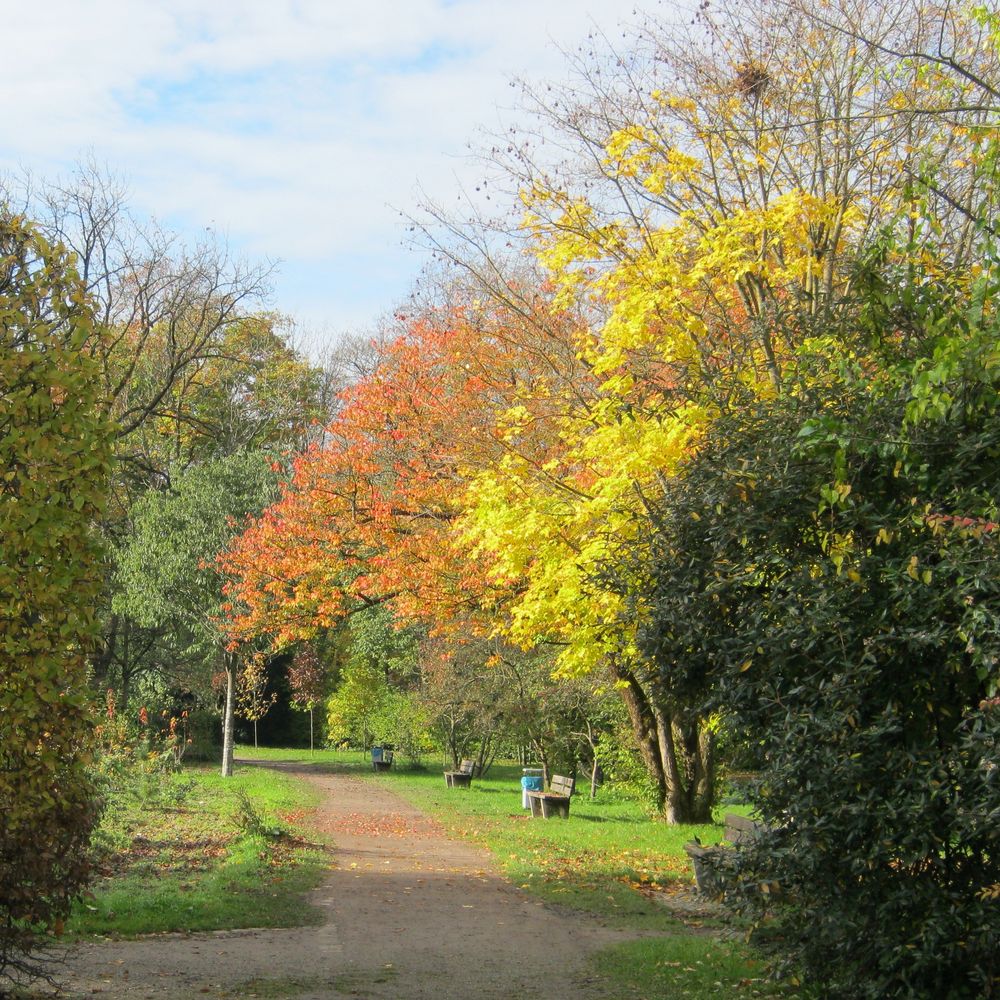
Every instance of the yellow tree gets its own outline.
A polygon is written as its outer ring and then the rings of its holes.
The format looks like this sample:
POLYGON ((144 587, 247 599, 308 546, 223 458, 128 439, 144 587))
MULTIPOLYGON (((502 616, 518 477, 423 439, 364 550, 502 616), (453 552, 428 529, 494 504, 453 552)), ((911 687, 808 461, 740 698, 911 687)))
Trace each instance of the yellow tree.
MULTIPOLYGON (((666 34, 650 24, 633 50, 602 68, 581 62, 582 86, 539 103, 543 126, 576 152, 564 165, 543 164, 530 146, 510 145, 508 168, 519 182, 533 253, 550 277, 556 306, 589 314, 592 331, 579 342, 579 356, 599 382, 595 397, 557 420, 557 454, 541 469, 512 455, 473 479, 465 538, 515 594, 505 631, 521 643, 560 642, 562 670, 573 674, 610 661, 618 677, 647 763, 659 783, 666 817, 678 821, 707 818, 712 798, 711 738, 698 715, 664 697, 655 673, 636 652, 632 633, 643 612, 641 601, 629 607, 601 581, 621 550, 649 528, 644 497, 674 470, 712 416, 747 399, 781 392, 784 365, 820 321, 848 302, 856 250, 870 234, 902 214, 904 238, 913 238, 931 208, 954 259, 962 257, 972 226, 945 198, 917 185, 927 155, 957 155, 984 114, 961 75, 933 72, 882 44, 864 44, 865 32, 907 52, 944 32, 959 45, 976 47, 976 24, 911 5, 902 12, 874 4, 863 16, 845 2, 823 23, 804 4, 769 2, 754 6, 723 4, 701 20, 701 38, 666 34)), ((501 414, 501 432, 516 439, 531 409, 521 404, 501 414)), ((974 198, 971 165, 958 159, 955 191, 974 198)))

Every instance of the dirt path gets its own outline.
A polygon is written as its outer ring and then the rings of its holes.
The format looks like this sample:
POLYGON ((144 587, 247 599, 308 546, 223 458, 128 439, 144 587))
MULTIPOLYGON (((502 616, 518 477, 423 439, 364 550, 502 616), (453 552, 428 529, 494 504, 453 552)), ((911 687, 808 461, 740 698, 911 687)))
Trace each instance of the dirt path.
POLYGON ((608 998, 609 993, 588 971, 586 955, 623 937, 587 915, 564 913, 540 903, 499 877, 487 852, 448 838, 437 824, 386 789, 349 775, 319 774, 289 767, 319 787, 324 796, 315 818, 316 827, 335 845, 335 867, 311 900, 326 913, 322 926, 287 930, 259 930, 153 937, 131 942, 76 945, 67 956, 66 996, 141 998, 248 997, 293 997, 309 1000, 340 997, 485 1000, 608 998), (539 976, 538 969, 553 970, 554 975, 539 976))

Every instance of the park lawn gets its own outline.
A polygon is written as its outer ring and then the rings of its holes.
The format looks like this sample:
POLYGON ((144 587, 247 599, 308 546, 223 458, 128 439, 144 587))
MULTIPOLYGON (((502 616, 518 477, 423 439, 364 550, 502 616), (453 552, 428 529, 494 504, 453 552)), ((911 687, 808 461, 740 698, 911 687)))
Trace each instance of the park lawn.
POLYGON ((569 820, 533 820, 521 806, 520 765, 495 763, 485 778, 476 778, 469 788, 447 788, 439 765, 411 768, 403 765, 384 772, 372 772, 367 754, 352 751, 259 749, 239 747, 237 757, 296 762, 352 770, 372 781, 383 783, 441 823, 447 833, 483 844, 492 851, 503 873, 514 882, 550 902, 600 913, 612 922, 646 921, 648 926, 666 929, 677 925, 653 899, 656 894, 688 886, 692 882, 691 866, 682 846, 696 836, 709 844, 723 838, 721 824, 676 827, 653 821, 638 803, 599 790, 597 800, 590 801, 586 789, 573 797, 569 820))
POLYGON ((178 774, 146 775, 111 789, 98 835, 102 875, 93 886, 92 895, 78 903, 64 930, 69 938, 88 935, 133 936, 160 932, 292 926, 321 919, 318 912, 302 905, 302 895, 320 882, 330 860, 323 846, 309 843, 299 823, 316 801, 314 790, 290 777, 264 769, 240 767, 232 779, 222 779, 215 767, 189 766, 178 774))
MULTIPOLYGON (((574 796, 569 819, 532 820, 521 806, 520 766, 496 763, 485 778, 474 779, 469 788, 447 788, 438 764, 420 769, 400 767, 384 772, 372 772, 368 756, 357 752, 260 750, 241 748, 242 757, 306 762, 352 772, 385 785, 440 822, 449 834, 479 843, 491 850, 502 873, 521 887, 549 903, 596 913, 611 925, 656 936, 612 946, 595 957, 595 970, 615 983, 622 997, 672 996, 697 999, 724 995, 744 997, 777 995, 777 989, 763 982, 764 966, 752 950, 739 941, 717 937, 722 921, 711 917, 677 919, 662 902, 670 893, 686 895, 692 881, 691 866, 682 846, 695 836, 710 844, 723 838, 722 824, 676 827, 653 821, 636 802, 612 797, 603 789, 592 802, 586 792, 574 796)), ((727 804, 719 809, 717 819, 726 811, 745 811, 727 804)))

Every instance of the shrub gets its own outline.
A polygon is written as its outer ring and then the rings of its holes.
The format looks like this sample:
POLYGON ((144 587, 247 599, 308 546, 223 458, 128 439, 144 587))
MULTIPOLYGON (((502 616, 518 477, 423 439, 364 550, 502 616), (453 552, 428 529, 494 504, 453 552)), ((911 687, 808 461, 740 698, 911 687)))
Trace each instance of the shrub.
POLYGON ((597 743, 596 752, 598 763, 604 776, 604 795, 613 798, 618 797, 637 801, 653 815, 658 811, 656 786, 641 758, 630 728, 620 725, 613 731, 602 735, 597 743))
POLYGON ((761 753, 761 772, 748 797, 770 831, 736 853, 732 899, 759 920, 767 919, 788 968, 833 996, 959 998, 991 995, 997 988, 1000 931, 995 912, 1000 870, 1000 776, 995 752, 999 718, 991 700, 1000 679, 1000 510, 1000 367, 995 330, 968 325, 976 319, 923 303, 935 331, 928 356, 900 360, 895 368, 845 359, 836 341, 812 343, 816 356, 799 358, 806 373, 795 392, 720 420, 667 498, 655 562, 655 612, 641 639, 668 683, 688 692, 700 685, 761 753))
POLYGON ((58 930, 72 903, 86 885, 91 868, 87 842, 99 815, 88 744, 92 728, 86 685, 86 657, 96 632, 94 616, 102 584, 99 549, 93 528, 104 507, 111 430, 99 407, 99 371, 93 357, 94 321, 82 285, 62 247, 51 247, 19 217, 0 215, 0 393, 5 416, 0 425, 0 609, 4 640, 0 649, 0 901, 0 973, 38 974, 43 970, 33 956, 45 929, 58 930))

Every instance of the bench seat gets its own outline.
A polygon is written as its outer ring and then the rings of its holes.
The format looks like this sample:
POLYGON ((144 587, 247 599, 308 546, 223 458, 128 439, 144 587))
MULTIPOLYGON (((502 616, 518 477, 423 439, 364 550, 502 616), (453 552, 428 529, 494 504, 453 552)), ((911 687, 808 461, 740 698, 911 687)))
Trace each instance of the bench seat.
POLYGON ((724 822, 725 826, 724 843, 706 847, 696 839, 684 845, 684 849, 692 863, 698 892, 709 897, 720 897, 725 889, 724 881, 712 861, 723 857, 736 846, 750 842, 768 828, 764 825, 739 814, 726 814, 724 822))
POLYGON ((447 787, 470 787, 472 778, 475 770, 475 762, 470 759, 466 759, 461 761, 458 771, 445 771, 444 775, 447 787))
POLYGON ((549 791, 527 791, 526 794, 533 818, 541 817, 547 819, 557 815, 568 819, 571 797, 575 781, 571 778, 559 775, 552 775, 549 791))

